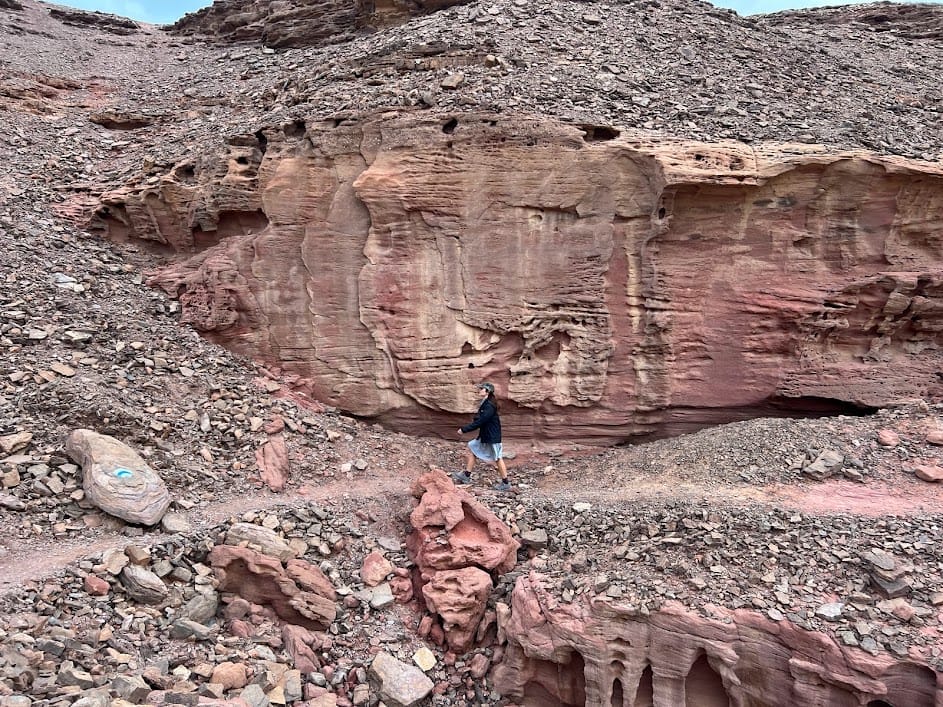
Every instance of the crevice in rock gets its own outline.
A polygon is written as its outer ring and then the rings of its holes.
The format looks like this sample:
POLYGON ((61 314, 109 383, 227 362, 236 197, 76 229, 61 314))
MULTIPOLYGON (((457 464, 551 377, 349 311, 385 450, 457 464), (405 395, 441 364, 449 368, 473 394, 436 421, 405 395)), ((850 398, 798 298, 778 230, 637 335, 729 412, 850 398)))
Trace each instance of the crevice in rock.
POLYGON ((587 142, 609 141, 618 138, 621 133, 618 129, 609 126, 605 126, 585 124, 581 124, 576 127, 583 131, 583 140, 587 142))
POLYGON ((582 655, 577 651, 570 651, 564 662, 558 663, 550 661, 536 660, 529 665, 531 676, 524 689, 523 706, 528 707, 583 707, 586 703, 585 665, 582 655))
POLYGON ((730 707, 730 700, 721 677, 709 664, 706 654, 701 653, 689 670, 685 683, 685 707, 730 707))
POLYGON ((654 701, 653 678, 652 670, 650 665, 646 665, 638 684, 634 703, 633 707, 654 707, 654 701))
POLYGON ((193 229, 192 234, 193 248, 197 251, 204 250, 217 244, 229 237, 245 235, 262 231, 268 226, 269 221, 262 210, 244 212, 240 211, 223 211, 219 213, 215 229, 203 230, 199 226, 193 229))

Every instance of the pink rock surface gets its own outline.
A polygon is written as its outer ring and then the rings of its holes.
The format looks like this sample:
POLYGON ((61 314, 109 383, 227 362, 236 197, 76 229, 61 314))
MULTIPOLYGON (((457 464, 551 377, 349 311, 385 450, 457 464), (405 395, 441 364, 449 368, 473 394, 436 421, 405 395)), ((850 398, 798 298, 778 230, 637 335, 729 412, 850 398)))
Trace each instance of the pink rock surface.
POLYGON ((615 442, 636 435, 674 433, 785 408, 820 409, 822 401, 877 407, 911 397, 914 389, 937 395, 943 352, 936 345, 943 308, 943 167, 863 152, 829 153, 820 147, 695 143, 627 136, 591 141, 580 127, 536 118, 465 114, 459 117, 394 112, 343 121, 311 121, 298 130, 265 129, 265 150, 254 136, 233 141, 227 153, 180 165, 154 183, 131 184, 105 195, 95 226, 118 238, 134 238, 172 248, 186 257, 151 280, 182 302, 183 319, 214 340, 278 368, 300 394, 408 432, 448 434, 476 408, 471 383, 486 378, 497 385, 505 436, 615 442))
POLYGON ((922 480, 929 482, 938 482, 943 481, 943 468, 935 465, 919 465, 914 468, 915 475, 922 480))
POLYGON ((898 433, 889 429, 883 429, 878 432, 877 440, 880 445, 890 447, 897 446, 900 442, 900 437, 898 433))
POLYGON ((443 472, 436 470, 426 473, 414 482, 410 492, 421 500, 409 516, 413 529, 406 541, 407 549, 423 575, 430 576, 437 571, 477 566, 500 574, 509 571, 516 563, 516 552, 520 545, 512 536, 508 527, 487 508, 468 493, 457 488, 443 472))
POLYGON ((260 477, 269 489, 276 492, 284 490, 290 476, 290 467, 287 449, 283 435, 278 434, 270 437, 256 452, 256 461, 260 471, 260 477))
POLYGON ((389 574, 393 572, 393 564, 379 552, 374 551, 366 555, 361 567, 360 574, 361 578, 367 586, 374 587, 384 582, 389 574))
POLYGON ((301 560, 291 560, 287 570, 278 559, 244 547, 217 545, 210 552, 208 558, 217 575, 220 591, 232 592, 253 603, 271 607, 282 620, 314 630, 323 630, 332 623, 336 616, 335 597, 320 593, 320 582, 309 580, 321 573, 318 569, 301 560))
POLYGON ((435 573, 429 582, 423 585, 422 592, 428 608, 442 619, 442 625, 449 648, 458 653, 463 653, 472 647, 481 620, 485 612, 487 600, 493 588, 492 579, 488 573, 475 567, 467 567, 462 569, 452 570, 442 570, 435 573))
POLYGON ((775 622, 753 611, 712 609, 719 619, 708 619, 672 601, 646 618, 620 605, 597 599, 564 604, 545 591, 540 576, 533 574, 519 578, 512 595, 512 611, 502 627, 508 642, 504 662, 493 671, 497 691, 525 705, 572 704, 600 707, 615 704, 621 694, 622 704, 674 707, 687 704, 752 704, 770 707, 793 707, 797 705, 864 705, 875 699, 918 707, 933 707, 943 700, 936 673, 929 666, 910 660, 895 660, 888 654, 873 656, 859 649, 842 646, 823 634, 803 630, 786 621, 775 622))

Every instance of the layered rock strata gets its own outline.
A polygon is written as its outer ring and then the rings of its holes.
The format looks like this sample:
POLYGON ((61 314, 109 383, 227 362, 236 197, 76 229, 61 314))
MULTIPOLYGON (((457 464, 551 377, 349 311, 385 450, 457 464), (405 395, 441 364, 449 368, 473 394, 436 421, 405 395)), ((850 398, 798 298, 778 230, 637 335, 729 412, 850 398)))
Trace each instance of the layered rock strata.
POLYGON ((795 705, 907 705, 911 707, 933 707, 943 700, 938 674, 918 658, 897 660, 887 655, 871 655, 859 649, 840 646, 827 636, 797 628, 787 621, 773 621, 753 611, 714 608, 715 618, 704 618, 675 603, 668 603, 655 613, 642 617, 636 609, 608 601, 562 603, 546 592, 538 575, 520 577, 512 595, 512 612, 504 614, 503 635, 508 644, 503 663, 495 669, 496 689, 527 707, 598 707, 616 705, 672 707, 679 705, 762 705, 766 707, 785 707, 795 705))
POLYGON ((166 174, 104 195, 94 225, 115 239, 135 238, 180 256, 151 280, 182 302, 183 319, 215 341, 271 364, 313 398, 409 432, 449 432, 475 405, 471 383, 485 378, 497 384, 507 435, 610 442, 647 434, 666 435, 759 414, 843 411, 888 405, 902 399, 939 394, 941 314, 943 310, 943 169, 941 165, 861 152, 831 154, 813 146, 682 142, 623 135, 616 129, 518 117, 392 113, 305 123, 301 120, 232 140, 223 155, 202 154, 166 174))
POLYGON ((496 515, 467 492, 457 489, 442 471, 434 470, 416 479, 410 492, 420 501, 410 515, 410 523, 413 529, 406 541, 407 550, 416 566, 414 584, 420 588, 425 605, 440 621, 443 637, 453 651, 461 653, 470 649, 487 631, 489 620, 482 629, 488 600, 494 587, 494 579, 514 568, 519 542, 513 538, 509 529, 496 515))
POLYGON ((413 17, 468 1, 463 0, 361 0, 351 3, 324 2, 320 3, 278 0, 222 0, 210 6, 186 15, 169 28, 176 34, 205 36, 225 43, 236 42, 259 42, 274 48, 319 46, 347 41, 360 34, 382 27, 400 24, 413 17))

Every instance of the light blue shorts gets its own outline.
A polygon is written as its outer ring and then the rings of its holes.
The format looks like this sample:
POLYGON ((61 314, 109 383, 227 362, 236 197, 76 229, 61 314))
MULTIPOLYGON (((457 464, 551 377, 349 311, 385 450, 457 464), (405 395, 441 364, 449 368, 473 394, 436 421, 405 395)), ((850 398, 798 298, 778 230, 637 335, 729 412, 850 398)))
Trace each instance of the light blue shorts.
POLYGON ((477 458, 484 461, 493 463, 502 458, 502 443, 489 444, 480 442, 477 438, 468 442, 468 447, 477 458))

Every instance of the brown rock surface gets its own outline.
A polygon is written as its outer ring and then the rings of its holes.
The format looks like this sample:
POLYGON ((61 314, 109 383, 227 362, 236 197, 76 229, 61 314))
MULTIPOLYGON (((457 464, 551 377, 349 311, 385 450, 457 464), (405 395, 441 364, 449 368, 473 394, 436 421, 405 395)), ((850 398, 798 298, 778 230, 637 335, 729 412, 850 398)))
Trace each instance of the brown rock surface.
POLYGON ((761 412, 840 410, 888 405, 915 390, 937 389, 941 355, 936 344, 941 298, 943 171, 939 166, 861 152, 835 154, 811 147, 660 141, 628 136, 589 142, 586 131, 549 120, 480 115, 448 117, 400 113, 339 122, 314 121, 301 130, 267 129, 264 136, 234 141, 226 154, 206 157, 186 181, 183 164, 144 188, 132 185, 104 196, 99 220, 111 234, 169 246, 190 257, 164 269, 152 282, 181 301, 184 321, 239 352, 276 364, 314 398, 410 432, 451 431, 456 417, 475 406, 465 383, 487 378, 497 384, 506 435, 616 442, 635 435, 676 433, 761 412))
POLYGON ((220 0, 205 8, 186 15, 170 28, 173 33, 185 35, 204 35, 211 39, 227 42, 254 41, 275 48, 317 46, 348 41, 357 35, 372 31, 380 27, 400 24, 410 18, 463 2, 468 0, 392 0, 388 2, 305 2, 301 0, 220 0))
POLYGON ((896 660, 840 645, 825 635, 799 629, 786 621, 772 621, 752 611, 729 611, 714 607, 714 618, 705 618, 671 601, 649 617, 637 617, 637 611, 610 601, 563 603, 543 591, 540 578, 534 574, 519 579, 512 596, 512 613, 505 627, 508 643, 504 663, 495 670, 496 685, 502 693, 525 704, 648 704, 654 707, 674 707, 685 704, 755 704, 783 707, 801 704, 867 704, 869 700, 887 700, 916 707, 933 707, 943 696, 934 671, 918 661, 896 660))

